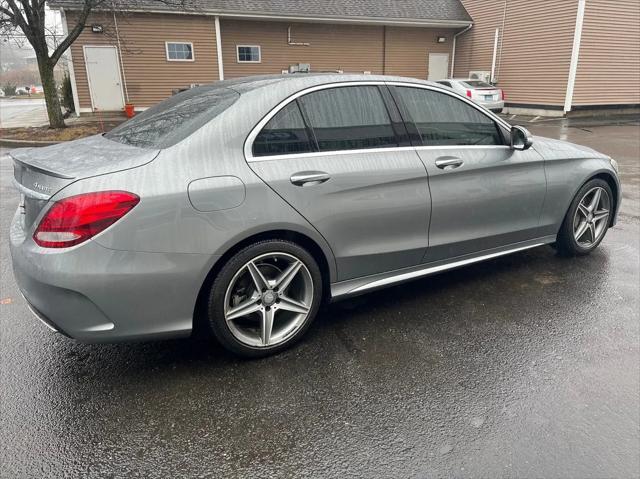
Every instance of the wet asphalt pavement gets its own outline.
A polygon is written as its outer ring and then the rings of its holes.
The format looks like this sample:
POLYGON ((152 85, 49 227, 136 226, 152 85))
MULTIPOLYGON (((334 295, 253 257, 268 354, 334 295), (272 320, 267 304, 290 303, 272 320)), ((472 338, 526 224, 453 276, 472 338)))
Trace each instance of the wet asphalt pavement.
POLYGON ((620 160, 625 199, 618 224, 591 257, 560 259, 549 246, 527 251, 332 305, 318 319, 300 345, 278 356, 256 361, 237 360, 206 339, 111 345, 83 345, 51 332, 31 316, 13 281, 7 245, 8 227, 19 197, 10 185, 11 166, 6 156, 0 162, 1 173, 0 412, 0 476, 4 478, 43 477, 440 477, 638 477, 640 470, 640 121, 581 121, 566 127, 559 121, 524 122, 535 134, 563 138, 594 147, 620 160))

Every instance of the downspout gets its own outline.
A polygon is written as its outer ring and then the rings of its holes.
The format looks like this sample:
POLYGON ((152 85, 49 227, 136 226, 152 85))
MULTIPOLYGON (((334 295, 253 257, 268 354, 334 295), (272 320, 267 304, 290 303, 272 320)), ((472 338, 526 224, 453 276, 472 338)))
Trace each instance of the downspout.
MULTIPOLYGON (((68 48, 64 54, 67 60, 67 67, 69 74, 72 87, 72 91, 75 113, 76 117, 80 115, 80 105, 76 82, 75 72, 72 57, 71 48, 68 48)), ((65 38, 68 34, 68 28, 66 16, 64 9, 60 9, 61 20, 63 31, 65 38)))
POLYGON ((386 25, 384 25, 383 28, 383 47, 382 66, 382 75, 386 74, 386 25))
POLYGON ((499 38, 500 29, 496 27, 494 38, 494 43, 492 61, 490 80, 490 84, 495 84, 495 74, 497 55, 498 42, 499 38))
POLYGON ((573 43, 568 80, 564 108, 564 113, 571 112, 573 95, 578 64, 581 39, 583 25, 586 0, 579 0, 577 12, 576 23, 573 43))
POLYGON ((457 37, 465 33, 470 30, 473 26, 473 22, 466 27, 466 28, 455 34, 454 34, 453 38, 452 53, 451 66, 450 73, 450 77, 453 78, 454 74, 455 61, 456 47, 456 43, 457 37))
POLYGON ((499 47, 498 60, 496 72, 496 77, 497 75, 499 81, 501 66, 503 48, 506 19, 507 11, 507 4, 508 0, 505 0, 503 10, 503 15, 501 31, 500 36, 500 43, 499 47))
POLYGON ((119 33, 118 25, 115 12, 115 8, 112 13, 113 13, 113 17, 115 29, 118 48, 118 53, 120 62, 124 91, 125 93, 126 103, 130 103, 128 92, 126 77, 124 65, 122 55, 120 38, 119 33))
POLYGON ((221 29, 220 22, 220 18, 217 14, 215 17, 215 26, 216 44, 216 48, 218 64, 219 76, 219 80, 224 80, 224 71, 222 51, 221 29))

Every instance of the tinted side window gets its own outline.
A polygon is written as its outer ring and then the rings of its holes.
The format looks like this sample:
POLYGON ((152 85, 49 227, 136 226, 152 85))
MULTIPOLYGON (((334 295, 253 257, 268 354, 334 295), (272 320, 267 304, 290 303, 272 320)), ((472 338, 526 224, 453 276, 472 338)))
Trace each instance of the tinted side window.
POLYGON ((297 102, 293 101, 286 106, 275 115, 264 127, 257 136, 253 144, 253 156, 260 156, 290 154, 311 152, 313 149, 297 102))
POLYGON ((305 112, 316 137, 318 145, 320 151, 327 151, 374 148, 398 146, 398 142, 391 124, 389 116, 381 94, 376 86, 362 86, 360 87, 340 87, 312 92, 300 98, 301 106, 305 112))
POLYGON ((430 90, 406 87, 399 87, 395 90, 404 104, 403 113, 413 120, 418 130, 424 145, 502 145, 503 141, 496 124, 493 120, 476 109, 461 100, 446 94, 430 90))

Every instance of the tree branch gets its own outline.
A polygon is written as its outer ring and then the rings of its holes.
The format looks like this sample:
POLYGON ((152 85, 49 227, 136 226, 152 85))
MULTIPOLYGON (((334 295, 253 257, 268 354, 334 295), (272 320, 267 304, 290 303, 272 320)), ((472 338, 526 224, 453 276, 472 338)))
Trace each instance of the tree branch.
POLYGON ((87 20, 92 10, 104 3, 107 0, 85 0, 84 6, 74 27, 69 31, 66 37, 58 46, 50 56, 50 61, 55 65, 63 54, 71 45, 83 31, 86 25, 87 20))

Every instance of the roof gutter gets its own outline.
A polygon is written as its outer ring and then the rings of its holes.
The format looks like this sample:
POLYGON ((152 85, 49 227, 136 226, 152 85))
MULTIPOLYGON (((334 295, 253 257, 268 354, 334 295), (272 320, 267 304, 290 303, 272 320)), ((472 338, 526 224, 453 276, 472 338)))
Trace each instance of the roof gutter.
POLYGON ((454 76, 455 59, 456 49, 456 43, 457 37, 465 33, 470 30, 473 26, 473 23, 470 23, 465 29, 455 34, 454 34, 453 38, 452 53, 450 76, 452 79, 454 76))
MULTIPOLYGON (((217 16, 221 18, 236 18, 250 20, 264 20, 300 22, 335 23, 381 25, 401 26, 458 28, 469 27, 473 24, 467 20, 412 19, 402 18, 360 17, 314 16, 287 15, 266 13, 231 11, 196 10, 182 11, 155 9, 124 8, 120 11, 132 13, 148 13, 161 14, 184 15, 217 16)), ((52 6, 52 10, 64 8, 52 6)), ((79 10, 68 7, 63 7, 69 10, 79 10)), ((95 9, 95 11, 104 11, 107 9, 95 9)))

